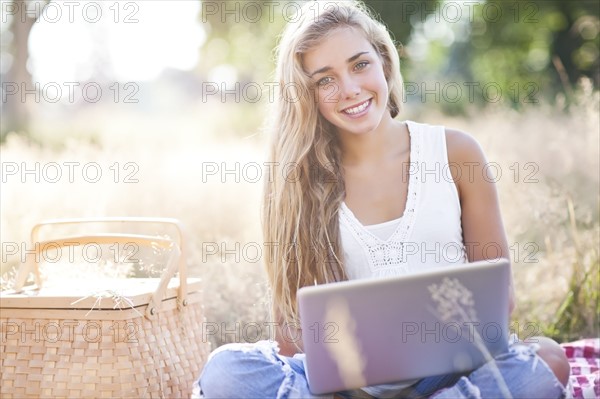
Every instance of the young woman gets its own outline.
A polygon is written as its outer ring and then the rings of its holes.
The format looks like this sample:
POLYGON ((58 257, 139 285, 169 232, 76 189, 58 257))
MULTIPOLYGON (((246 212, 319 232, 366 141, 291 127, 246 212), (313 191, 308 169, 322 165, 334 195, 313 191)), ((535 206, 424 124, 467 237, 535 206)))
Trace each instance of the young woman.
MULTIPOLYGON (((284 330, 298 324, 296 293, 300 287, 349 279, 397 275, 434 267, 509 255, 495 188, 483 172, 486 161, 481 149, 472 137, 459 131, 394 119, 400 112, 402 88, 398 53, 385 27, 372 18, 361 4, 346 1, 317 8, 310 2, 285 30, 278 49, 277 75, 281 97, 273 110, 271 160, 289 173, 273 173, 266 185, 263 214, 265 242, 271 243, 267 264, 278 330, 275 341, 226 345, 213 352, 199 381, 199 389, 206 398, 311 398, 304 371, 302 345, 294 345, 283 338, 297 335, 284 330), (456 254, 440 250, 449 247, 464 248, 456 254), (436 256, 430 255, 433 248, 440 249, 436 256), (450 177, 442 175, 444 170, 452 172, 450 177), (405 251, 409 243, 413 250, 405 251)), ((561 348, 553 341, 540 338, 535 345, 516 344, 493 361, 466 375, 448 375, 382 385, 335 394, 339 397, 402 397, 477 398, 504 397, 491 369, 497 366, 514 398, 558 398, 563 396, 569 368, 561 348)))

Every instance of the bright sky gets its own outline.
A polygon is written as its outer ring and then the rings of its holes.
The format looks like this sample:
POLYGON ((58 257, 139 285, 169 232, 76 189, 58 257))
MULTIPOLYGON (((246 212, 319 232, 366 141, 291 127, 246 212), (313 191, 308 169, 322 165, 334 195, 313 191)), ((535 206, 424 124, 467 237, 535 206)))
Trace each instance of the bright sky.
POLYGON ((205 40, 206 34, 199 21, 200 1, 156 1, 96 1, 63 3, 52 1, 32 29, 29 40, 31 58, 28 67, 32 73, 34 81, 42 83, 80 81, 92 78, 95 69, 111 79, 121 81, 141 81, 154 79, 167 67, 188 70, 194 67, 198 60, 198 50, 205 40))

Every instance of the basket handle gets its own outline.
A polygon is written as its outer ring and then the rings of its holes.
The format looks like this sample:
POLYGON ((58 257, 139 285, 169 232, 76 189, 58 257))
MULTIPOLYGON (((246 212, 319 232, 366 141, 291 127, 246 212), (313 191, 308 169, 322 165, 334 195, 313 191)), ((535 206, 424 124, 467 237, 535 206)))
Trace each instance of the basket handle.
POLYGON ((152 318, 156 315, 160 308, 166 289, 171 278, 178 270, 180 282, 178 293, 178 306, 187 306, 187 275, 185 251, 185 237, 184 228, 179 220, 171 218, 123 217, 120 218, 86 218, 49 220, 36 224, 31 230, 31 240, 36 252, 33 260, 29 259, 19 269, 14 288, 17 292, 22 289, 29 274, 33 272, 36 284, 41 289, 42 283, 37 260, 40 258, 36 255, 49 243, 61 247, 84 245, 90 243, 119 243, 124 244, 133 243, 145 246, 158 245, 172 250, 167 266, 162 275, 158 287, 154 293, 147 309, 146 316, 152 318), (177 241, 154 236, 127 234, 101 234, 62 238, 40 242, 38 238, 40 229, 45 226, 72 224, 97 223, 105 222, 116 223, 148 223, 174 226, 178 234, 177 241))

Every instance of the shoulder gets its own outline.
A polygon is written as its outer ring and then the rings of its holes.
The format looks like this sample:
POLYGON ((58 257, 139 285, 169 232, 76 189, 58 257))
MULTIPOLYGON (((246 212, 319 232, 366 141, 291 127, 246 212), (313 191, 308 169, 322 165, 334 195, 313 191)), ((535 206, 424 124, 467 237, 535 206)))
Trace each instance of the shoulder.
POLYGON ((488 184, 483 177, 487 161, 484 153, 479 143, 474 137, 469 134, 459 130, 445 128, 445 132, 448 160, 452 176, 456 184, 458 194, 462 204, 464 205, 464 200, 472 196, 470 193, 482 190, 483 186, 488 184))
POLYGON ((482 149, 478 141, 474 137, 469 134, 459 130, 447 128, 445 128, 446 143, 448 155, 448 159, 450 163, 456 163, 461 164, 467 162, 485 162, 485 157, 482 149))
MULTIPOLYGON (((411 127, 418 129, 423 132, 435 132, 440 134, 444 132, 447 153, 449 163, 457 163, 461 164, 466 162, 470 165, 473 165, 473 162, 478 162, 481 167, 485 162, 485 158, 484 153, 478 141, 471 135, 463 131, 442 126, 406 121, 410 128, 411 127)), ((436 134, 431 136, 437 141, 439 136, 436 134)), ((425 133, 425 137, 430 136, 425 133)))

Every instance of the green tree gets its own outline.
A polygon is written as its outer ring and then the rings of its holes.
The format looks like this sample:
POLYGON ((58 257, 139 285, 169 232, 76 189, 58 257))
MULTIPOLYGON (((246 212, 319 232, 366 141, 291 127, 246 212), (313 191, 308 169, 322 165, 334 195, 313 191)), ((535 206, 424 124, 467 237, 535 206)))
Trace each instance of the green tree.
MULTIPOLYGON (((418 64, 418 80, 433 80, 440 83, 459 82, 465 90, 471 85, 474 97, 473 101, 483 106, 492 102, 493 90, 499 90, 509 106, 517 108, 545 100, 554 101, 558 95, 563 96, 569 101, 573 98, 573 88, 581 78, 590 78, 596 89, 600 83, 599 51, 600 39, 600 2, 593 0, 559 1, 536 0, 532 1, 492 0, 476 2, 426 1, 374 1, 367 4, 378 13, 400 43, 410 45, 416 30, 423 37, 432 36, 431 31, 445 25, 453 36, 427 40, 428 55, 424 61, 413 60, 410 53, 404 52, 403 62, 408 68, 402 68, 405 76, 418 64), (490 89, 487 93, 481 88, 486 85, 490 89), (460 18, 455 16, 458 9, 460 18)), ((452 111, 463 110, 470 98, 465 94, 457 104, 441 103, 452 111)))
POLYGON ((477 78, 497 81, 508 92, 513 94, 512 100, 514 104, 536 100, 531 96, 517 96, 516 88, 523 89, 529 84, 530 92, 539 91, 540 96, 553 100, 560 92, 570 98, 573 85, 583 77, 591 78, 596 88, 600 82, 598 48, 600 41, 600 22, 598 18, 599 1, 532 1, 517 3, 507 0, 491 0, 486 3, 487 6, 493 5, 503 13, 494 19, 488 18, 483 10, 486 5, 478 6, 475 15, 469 49, 472 72, 477 78))

